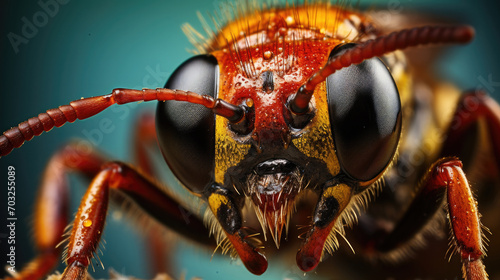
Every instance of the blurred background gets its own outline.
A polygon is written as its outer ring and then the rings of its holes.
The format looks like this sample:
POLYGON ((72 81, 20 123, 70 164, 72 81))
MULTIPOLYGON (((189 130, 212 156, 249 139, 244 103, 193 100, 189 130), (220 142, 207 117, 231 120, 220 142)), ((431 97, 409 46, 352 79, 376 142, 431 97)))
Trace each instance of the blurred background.
MULTIPOLYGON (((201 27, 195 11, 210 12, 217 6, 217 2, 201 0, 164 1, 98 0, 20 1, 2 0, 0 4, 0 130, 4 131, 17 124, 44 111, 83 97, 106 94, 116 87, 134 88, 161 87, 178 65, 192 55, 186 51, 192 47, 179 27, 187 21, 197 28, 201 27), (63 2, 49 13, 44 11, 42 3, 63 2), (27 22, 37 24, 26 29, 27 22)), ((108 110, 96 117, 64 126, 36 138, 0 161, 0 268, 5 265, 7 232, 6 225, 7 166, 16 167, 16 215, 18 219, 16 230, 16 263, 18 270, 35 255, 31 238, 31 218, 38 182, 46 162, 56 150, 71 139, 82 138, 96 142, 99 148, 117 160, 131 162, 131 133, 134 122, 141 112, 154 109, 156 104, 143 103, 118 110, 108 110), (110 131, 97 138, 88 138, 104 118, 111 121, 110 131)), ((394 0, 390 1, 359 1, 362 8, 379 7, 388 16, 415 12, 469 24, 476 28, 477 38, 467 46, 451 47, 445 52, 438 66, 441 75, 465 90, 481 86, 496 98, 500 100, 500 55, 498 51, 500 21, 498 1, 447 0, 443 1, 394 0)), ((123 219, 113 219, 110 214, 103 237, 107 242, 102 259, 105 269, 96 266, 95 278, 107 278, 110 267, 123 274, 146 278, 154 276, 147 270, 149 262, 144 237, 123 219)), ((175 253, 178 258, 178 273, 186 273, 187 279, 199 275, 206 279, 233 279, 235 275, 240 279, 254 279, 239 262, 230 263, 228 259, 215 257, 210 264, 210 254, 199 255, 196 249, 183 247, 175 253)), ((270 270, 261 279, 297 279, 308 278, 293 267, 280 267, 271 265, 270 270)), ((72 214, 76 209, 86 187, 78 177, 71 176, 72 214)), ((110 208, 111 215, 117 210, 110 208)))

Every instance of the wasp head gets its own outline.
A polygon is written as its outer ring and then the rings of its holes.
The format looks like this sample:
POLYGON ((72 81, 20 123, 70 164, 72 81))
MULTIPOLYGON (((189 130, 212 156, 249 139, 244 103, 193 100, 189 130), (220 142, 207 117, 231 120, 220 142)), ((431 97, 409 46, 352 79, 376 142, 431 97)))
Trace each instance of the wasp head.
MULTIPOLYGON (((335 234, 343 231, 344 226, 363 195, 378 181, 394 160, 400 137, 402 124, 401 103, 398 89, 389 68, 378 57, 390 52, 425 43, 460 42, 471 40, 471 28, 424 28, 402 31, 368 41, 356 41, 346 43, 335 35, 313 28, 304 28, 294 15, 283 14, 277 10, 269 14, 268 28, 261 29, 259 19, 244 32, 232 33, 241 26, 236 23, 225 28, 220 36, 229 33, 229 37, 215 38, 218 46, 207 55, 196 56, 177 69, 166 85, 170 88, 180 88, 208 95, 238 107, 238 114, 232 113, 233 109, 215 110, 211 102, 204 108, 191 104, 160 104, 157 115, 160 146, 167 162, 176 176, 185 186, 206 199, 215 222, 212 223, 234 248, 248 269, 255 274, 262 274, 267 267, 267 262, 256 246, 252 245, 243 225, 251 220, 242 209, 249 204, 253 206, 264 233, 270 232, 278 247, 284 227, 287 228, 295 204, 307 190, 317 194, 316 205, 305 240, 297 254, 297 263, 302 270, 310 271, 318 264, 325 250, 331 252, 335 249, 335 234), (444 32, 448 37, 435 37, 444 32)), ((326 7, 325 13, 337 12, 326 7)), ((297 9, 296 14, 308 12, 297 9)), ((340 25, 334 28, 341 31, 340 25)))

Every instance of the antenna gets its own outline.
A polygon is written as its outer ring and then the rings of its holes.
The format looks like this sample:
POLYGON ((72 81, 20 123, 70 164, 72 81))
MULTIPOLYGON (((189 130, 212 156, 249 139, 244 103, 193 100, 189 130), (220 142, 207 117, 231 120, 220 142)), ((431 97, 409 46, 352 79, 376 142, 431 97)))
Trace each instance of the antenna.
POLYGON ((85 119, 95 115, 114 104, 123 104, 142 101, 165 101, 169 100, 184 101, 205 106, 207 108, 211 109, 214 114, 227 118, 232 123, 237 123, 243 121, 245 116, 245 108, 234 105, 220 99, 216 99, 207 95, 202 95, 187 91, 159 88, 157 89, 145 89, 141 90, 125 89, 114 89, 111 94, 81 99, 73 101, 68 105, 59 106, 58 108, 48 110, 4 132, 0 137, 0 157, 9 154, 13 149, 21 146, 24 142, 29 140, 45 131, 49 131, 54 127, 59 127, 68 122, 73 122, 78 119, 85 119))
POLYGON ((312 76, 290 99, 288 106, 291 112, 297 115, 301 115, 310 111, 309 102, 316 86, 336 71, 354 64, 358 64, 366 60, 377 56, 381 56, 387 53, 420 45, 437 44, 466 43, 472 40, 474 36, 474 29, 470 26, 425 26, 411 29, 407 29, 399 31, 367 41, 347 50, 338 56, 328 61, 326 65, 312 76))

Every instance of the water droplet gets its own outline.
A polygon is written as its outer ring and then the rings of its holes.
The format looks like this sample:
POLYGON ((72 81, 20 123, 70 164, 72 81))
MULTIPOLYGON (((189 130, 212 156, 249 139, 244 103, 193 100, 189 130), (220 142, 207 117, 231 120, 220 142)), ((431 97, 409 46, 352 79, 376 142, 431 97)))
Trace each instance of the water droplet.
POLYGON ((84 227, 90 227, 92 225, 92 221, 89 219, 88 219, 84 221, 83 224, 84 227))
POLYGON ((273 54, 271 51, 267 51, 265 52, 264 53, 264 59, 268 60, 272 58, 273 54))

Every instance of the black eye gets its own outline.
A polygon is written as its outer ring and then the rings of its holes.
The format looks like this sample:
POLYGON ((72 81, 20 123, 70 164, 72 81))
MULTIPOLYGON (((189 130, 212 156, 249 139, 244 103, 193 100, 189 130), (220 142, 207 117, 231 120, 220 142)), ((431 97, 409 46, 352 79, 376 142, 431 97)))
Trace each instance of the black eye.
MULTIPOLYGON (((377 58, 371 58, 357 65, 352 65, 333 74, 327 78, 327 96, 330 120, 338 159, 343 171, 353 179, 363 182, 370 181, 379 175, 390 162, 396 150, 401 129, 401 105, 398 91, 391 74, 385 65, 377 58)), ((346 44, 333 50, 330 57, 339 55, 346 49, 352 47, 354 44, 346 44)))
MULTIPOLYGON (((158 103, 156 118, 156 122, 159 144, 164 157, 171 170, 186 187, 194 191, 201 191, 213 178, 214 167, 215 127, 215 117, 211 110, 199 105, 186 102, 172 101, 158 103)), ((199 55, 189 59, 176 69, 167 82, 164 88, 187 90, 200 94, 216 97, 218 88, 218 64, 215 57, 207 55, 199 55)))

